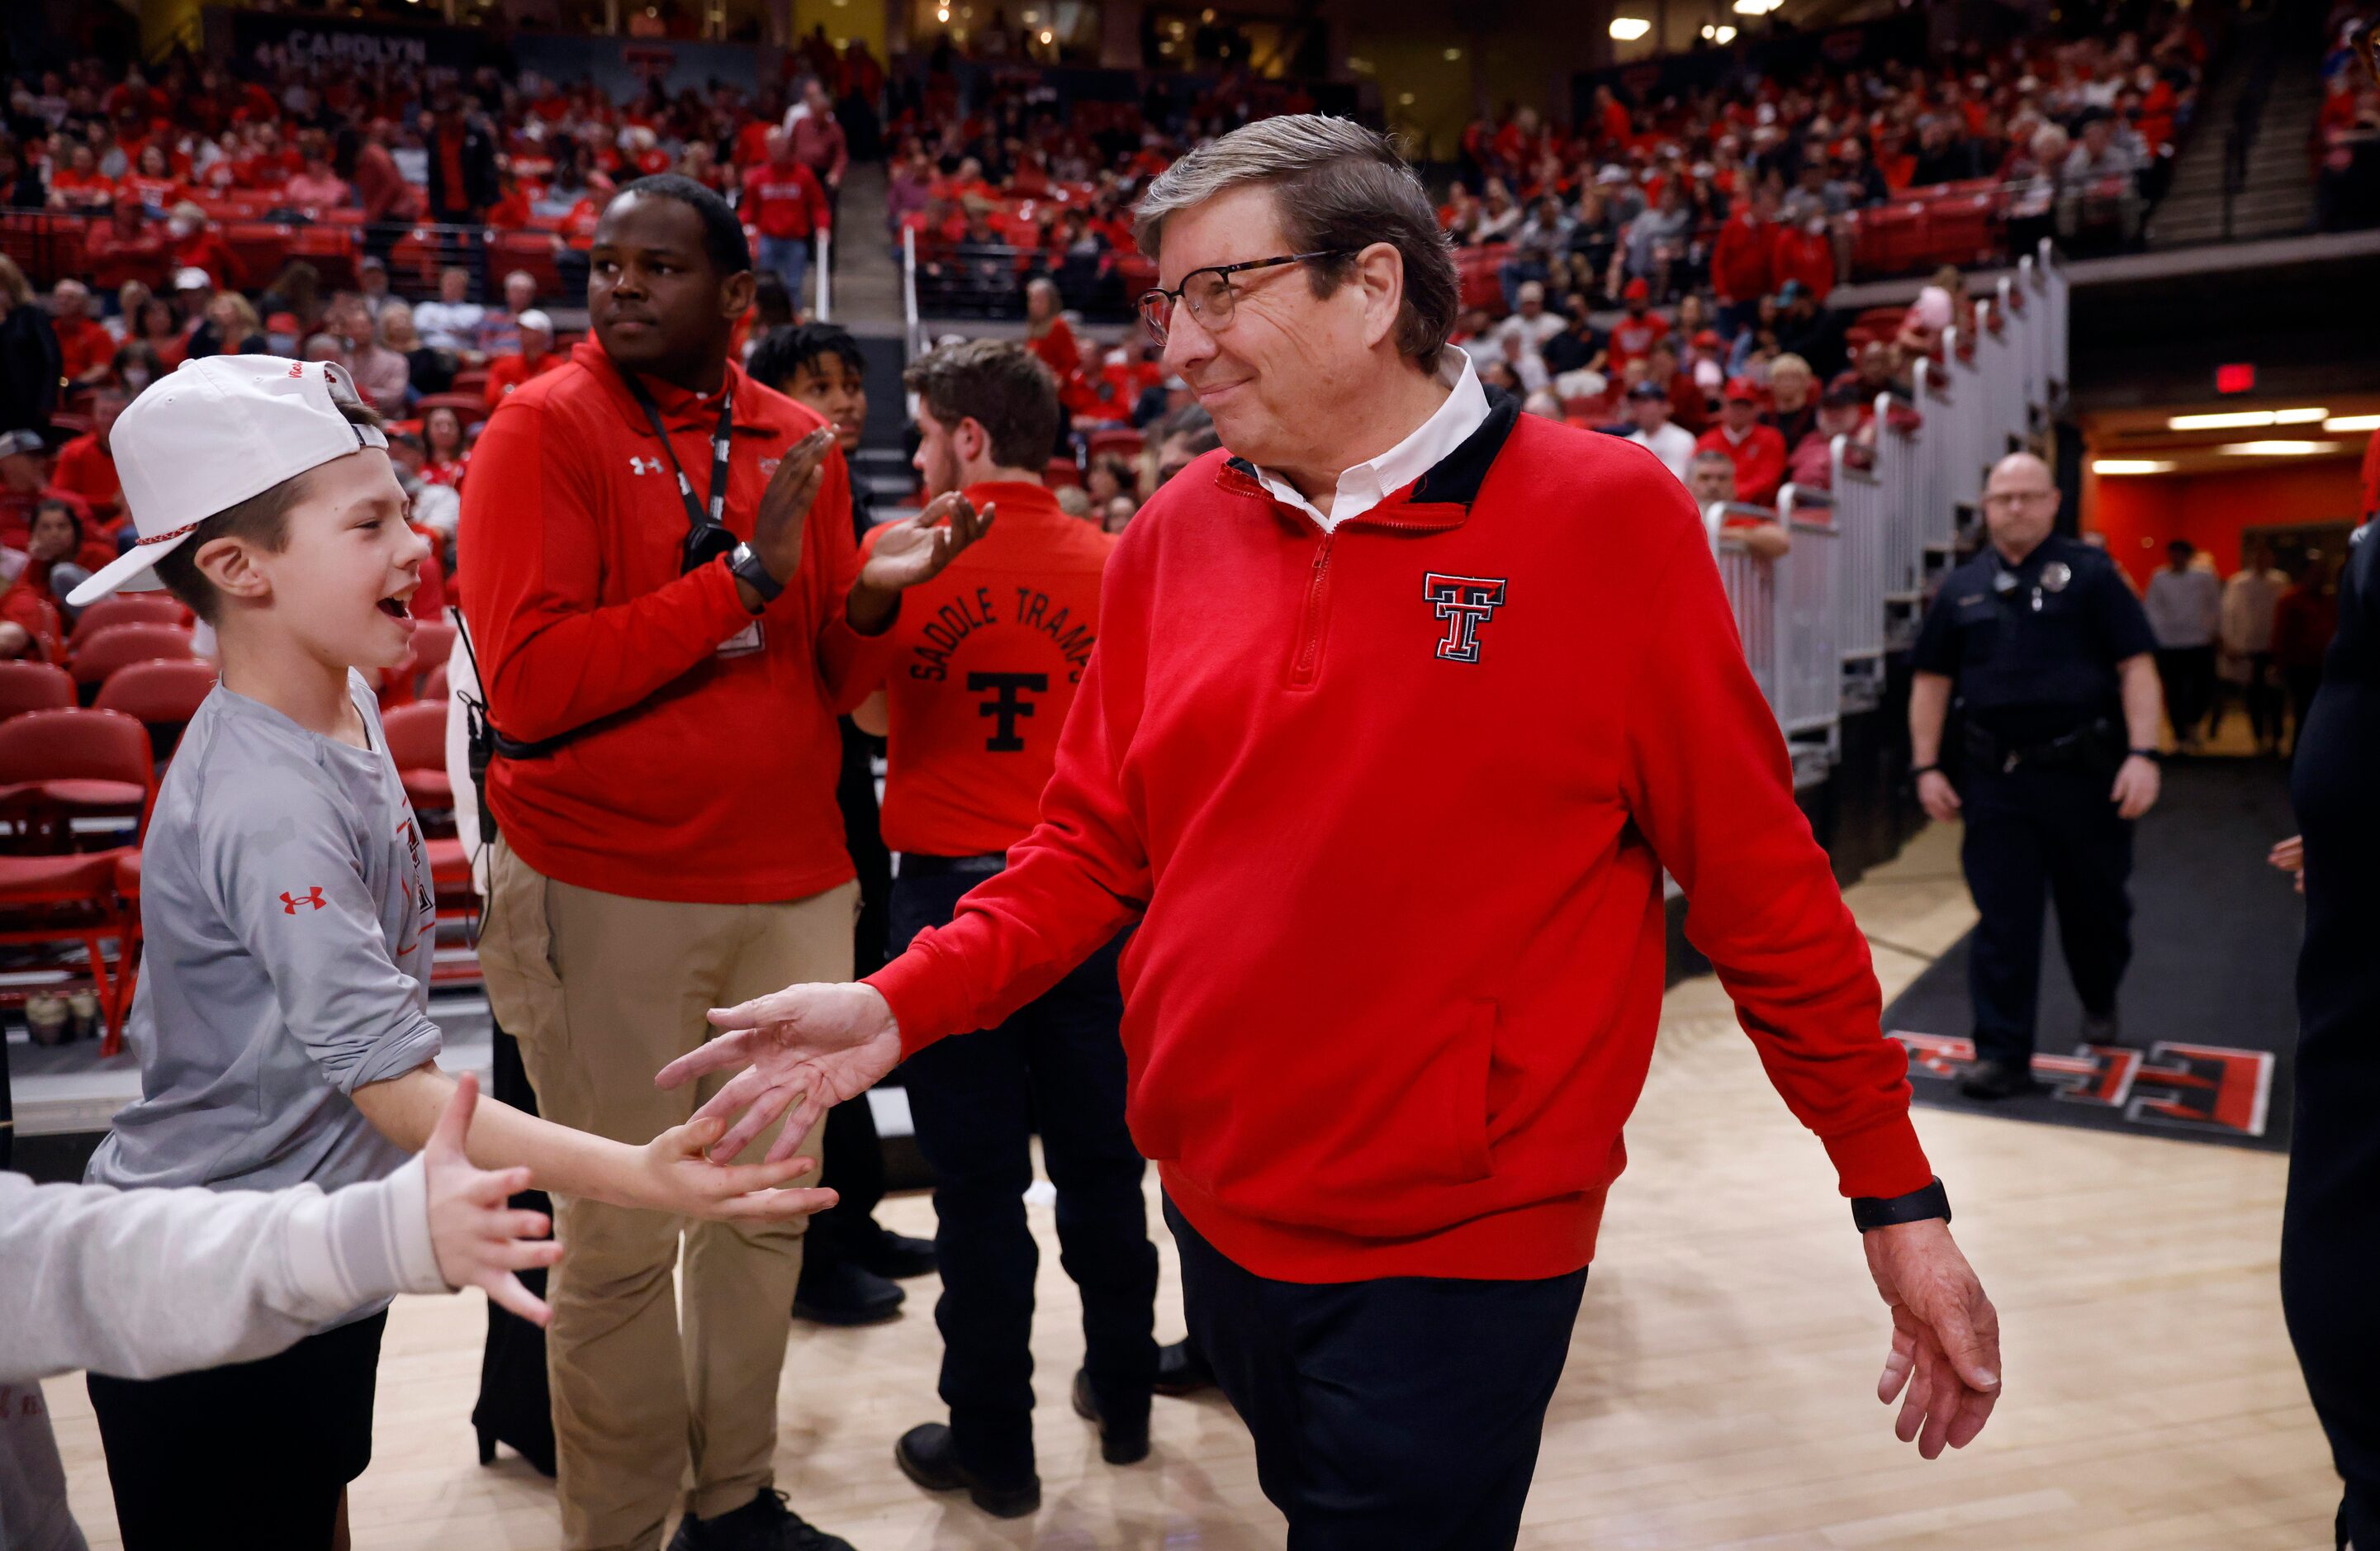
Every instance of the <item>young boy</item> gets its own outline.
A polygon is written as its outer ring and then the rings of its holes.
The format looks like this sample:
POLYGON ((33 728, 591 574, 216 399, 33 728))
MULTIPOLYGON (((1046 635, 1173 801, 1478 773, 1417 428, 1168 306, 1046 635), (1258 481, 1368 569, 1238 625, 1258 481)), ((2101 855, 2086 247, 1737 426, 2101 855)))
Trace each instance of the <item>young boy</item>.
MULTIPOLYGON (((142 1066, 142 1097, 120 1114, 88 1170, 93 1183, 256 1190, 310 1181, 326 1190, 390 1174, 424 1145, 455 1084, 435 1066, 441 1033, 425 1012, 436 922, 430 868, 363 676, 402 660, 416 624, 407 610, 429 546, 410 529, 379 423, 337 364, 234 355, 196 360, 150 388, 119 419, 112 438, 140 543, 71 594, 79 608, 150 571, 216 632, 223 679, 189 724, 160 793, 143 846, 145 962, 127 1035, 142 1066)), ((89 1378, 128 1551, 217 1542, 307 1549, 344 1542, 344 1488, 369 1462, 374 1375, 386 1303, 376 1300, 339 1325, 261 1361, 148 1381, 89 1378)), ((814 1164, 717 1167, 700 1157, 716 1126, 678 1126, 640 1149, 589 1136, 486 1101, 468 1130, 468 1156, 482 1169, 527 1168, 543 1190, 680 1215, 747 1218, 799 1217, 832 1201, 832 1192, 773 1189, 814 1164)))

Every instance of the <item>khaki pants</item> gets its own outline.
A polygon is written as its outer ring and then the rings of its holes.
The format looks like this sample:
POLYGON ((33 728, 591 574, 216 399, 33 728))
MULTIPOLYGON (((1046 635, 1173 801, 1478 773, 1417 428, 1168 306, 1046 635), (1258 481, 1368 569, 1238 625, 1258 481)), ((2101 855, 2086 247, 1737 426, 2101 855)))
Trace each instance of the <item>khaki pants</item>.
MULTIPOLYGON (((563 1528, 573 1551, 657 1551, 681 1506, 706 1519, 743 1506, 772 1481, 779 1386, 805 1225, 730 1225, 557 1197, 555 1230, 566 1252, 552 1280, 548 1350, 563 1528), (672 1290, 683 1231, 685 1254, 683 1318, 672 1290)), ((636 1145, 685 1121, 732 1072, 671 1091, 655 1086, 653 1073, 710 1036, 704 1012, 796 982, 847 980, 851 972, 856 883, 788 904, 723 905, 640 901, 546 879, 499 841, 493 853, 480 955, 494 1015, 516 1037, 543 1116, 556 1122, 636 1145)), ((742 1156, 758 1160, 776 1134, 771 1127, 742 1156)), ((815 1131, 803 1150, 816 1157, 815 1131)))

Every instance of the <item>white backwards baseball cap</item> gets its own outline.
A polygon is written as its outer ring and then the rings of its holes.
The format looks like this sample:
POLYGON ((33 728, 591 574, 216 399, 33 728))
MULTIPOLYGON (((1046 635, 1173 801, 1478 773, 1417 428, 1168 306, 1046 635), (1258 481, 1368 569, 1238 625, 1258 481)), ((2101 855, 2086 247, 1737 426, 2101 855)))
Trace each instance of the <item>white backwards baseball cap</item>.
POLYGON ((342 365, 252 355, 220 355, 193 360, 154 382, 123 410, 110 434, 110 447, 139 539, 132 548, 74 588, 67 601, 78 609, 120 588, 154 588, 154 564, 187 540, 203 520, 335 458, 388 443, 381 430, 354 424, 340 412, 340 403, 361 404, 352 379, 342 365))

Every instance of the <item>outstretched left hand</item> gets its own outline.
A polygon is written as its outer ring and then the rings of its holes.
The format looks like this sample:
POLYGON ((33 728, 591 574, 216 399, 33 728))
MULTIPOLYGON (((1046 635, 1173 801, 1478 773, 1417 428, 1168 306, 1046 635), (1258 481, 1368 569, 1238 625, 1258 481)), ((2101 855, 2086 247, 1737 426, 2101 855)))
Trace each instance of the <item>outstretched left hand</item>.
POLYGON ((2000 1394, 2000 1352, 1997 1312, 1941 1219, 1928 1219, 1869 1230, 1863 1238, 1872 1277, 1891 1312, 1895 1334, 1877 1388, 1879 1402, 1889 1404, 1907 1388, 1895 1430, 1902 1442, 1916 1441, 1924 1458, 1937 1459, 1946 1446, 1961 1449, 1980 1433, 2000 1394))
POLYGON ((935 499, 915 516, 889 526, 874 536, 874 548, 860 573, 859 585, 878 592, 892 594, 933 578, 954 558, 990 529, 997 507, 989 503, 978 513, 960 491, 950 491, 935 499))

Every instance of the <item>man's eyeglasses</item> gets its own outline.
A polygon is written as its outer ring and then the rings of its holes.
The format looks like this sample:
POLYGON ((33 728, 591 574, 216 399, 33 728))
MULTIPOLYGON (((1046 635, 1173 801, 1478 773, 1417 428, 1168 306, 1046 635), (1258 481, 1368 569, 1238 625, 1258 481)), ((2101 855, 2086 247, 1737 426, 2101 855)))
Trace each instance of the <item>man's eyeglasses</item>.
POLYGON ((1231 323, 1239 292, 1228 277, 1241 273, 1346 256, 1353 249, 1322 250, 1198 269, 1184 276, 1181 285, 1172 289, 1153 289, 1143 293, 1135 299, 1138 311, 1156 344, 1165 345, 1176 303, 1185 303, 1201 327, 1212 332, 1231 323))

